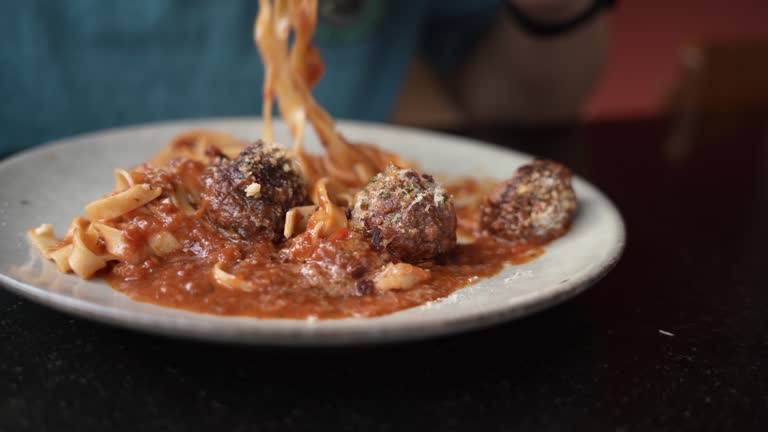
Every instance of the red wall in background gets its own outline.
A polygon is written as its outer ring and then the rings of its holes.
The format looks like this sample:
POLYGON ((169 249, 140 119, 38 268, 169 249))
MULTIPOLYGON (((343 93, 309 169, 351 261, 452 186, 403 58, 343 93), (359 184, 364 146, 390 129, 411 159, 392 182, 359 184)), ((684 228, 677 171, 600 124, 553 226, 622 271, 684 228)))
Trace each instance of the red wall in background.
POLYGON ((603 77, 586 109, 588 118, 651 114, 658 112, 663 95, 676 80, 681 49, 688 43, 703 40, 768 39, 768 0, 619 0, 619 4, 609 18, 612 35, 612 40, 603 77))

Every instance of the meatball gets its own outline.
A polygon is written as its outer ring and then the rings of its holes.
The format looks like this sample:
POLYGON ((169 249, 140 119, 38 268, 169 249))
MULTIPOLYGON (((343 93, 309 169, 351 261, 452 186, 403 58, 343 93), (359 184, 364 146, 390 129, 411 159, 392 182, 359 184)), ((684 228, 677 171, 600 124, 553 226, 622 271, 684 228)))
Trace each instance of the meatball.
POLYGON ((499 184, 481 207, 481 225, 483 229, 498 237, 508 240, 536 243, 543 243, 565 234, 577 210, 577 199, 571 185, 572 172, 564 166, 550 160, 535 160, 532 164, 521 166, 512 178, 499 184))
POLYGON ((285 213, 291 208, 303 204, 306 200, 306 185, 295 159, 281 146, 264 142, 260 140, 244 149, 236 159, 221 159, 219 163, 210 166, 202 175, 202 189, 201 198, 206 208, 206 214, 210 221, 225 231, 231 232, 245 239, 266 238, 274 241, 280 238, 283 229, 285 213))
POLYGON ((428 174, 421 175, 412 169, 399 169, 391 164, 385 171, 374 176, 364 189, 357 193, 354 206, 351 213, 350 226, 361 233, 368 239, 375 250, 386 250, 403 261, 412 262, 427 260, 451 250, 456 245, 456 216, 452 196, 428 174))

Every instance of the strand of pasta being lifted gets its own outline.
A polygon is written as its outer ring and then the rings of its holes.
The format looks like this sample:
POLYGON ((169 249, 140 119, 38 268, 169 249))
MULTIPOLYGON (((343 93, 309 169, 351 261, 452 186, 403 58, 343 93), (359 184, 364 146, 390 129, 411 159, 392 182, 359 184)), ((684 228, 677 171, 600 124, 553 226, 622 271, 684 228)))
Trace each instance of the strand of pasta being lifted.
POLYGON ((263 98, 264 140, 272 141, 272 101, 276 95, 281 115, 295 137, 294 153, 301 162, 307 177, 310 181, 326 176, 351 187, 359 187, 366 184, 373 175, 383 170, 391 161, 404 166, 402 159, 372 146, 350 144, 336 131, 333 119, 312 97, 310 89, 321 77, 323 66, 318 51, 309 43, 315 30, 317 11, 317 0, 260 0, 260 9, 254 27, 254 35, 265 69, 265 79, 263 87, 263 98), (313 157, 304 152, 302 142, 304 127, 308 117, 326 150, 325 154, 313 157), (291 30, 294 36, 294 44, 289 48, 291 30))
POLYGON ((329 318, 381 315, 438 299, 478 279, 498 273, 505 264, 525 262, 543 253, 541 245, 565 233, 576 209, 576 198, 570 185, 570 171, 551 161, 537 161, 519 169, 511 179, 502 183, 486 198, 489 187, 467 178, 445 187, 429 175, 418 172, 397 156, 366 144, 349 143, 337 130, 332 118, 309 93, 324 71, 319 53, 311 44, 317 18, 317 0, 260 0, 253 35, 265 68, 262 139, 250 144, 221 131, 195 130, 180 135, 150 161, 131 170, 116 169, 114 192, 85 206, 86 217, 76 217, 61 240, 57 240, 50 224, 28 231, 32 243, 63 272, 73 272, 83 279, 101 275, 116 289, 137 300, 213 314, 293 318, 329 318), (292 151, 274 142, 272 116, 274 99, 295 141, 292 151), (325 151, 317 156, 304 152, 303 139, 307 121, 313 126, 325 151), (457 231, 464 241, 457 245, 457 231))

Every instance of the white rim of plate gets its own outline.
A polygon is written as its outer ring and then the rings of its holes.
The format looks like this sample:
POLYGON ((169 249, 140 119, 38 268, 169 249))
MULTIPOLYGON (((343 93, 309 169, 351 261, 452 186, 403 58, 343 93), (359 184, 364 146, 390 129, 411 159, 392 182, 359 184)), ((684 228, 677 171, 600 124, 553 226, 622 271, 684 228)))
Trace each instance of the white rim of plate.
MULTIPOLYGON (((98 304, 43 289, 0 273, 0 285, 25 298, 65 313, 126 329, 177 338, 223 343, 272 346, 320 346, 365 345, 419 340, 474 330, 523 317, 556 305, 577 295, 603 278, 619 261, 626 244, 626 231, 624 222, 614 204, 598 189, 582 178, 575 176, 582 185, 590 189, 605 205, 616 228, 617 237, 607 252, 608 259, 597 269, 544 294, 535 293, 511 306, 494 308, 471 314, 455 316, 427 326, 423 322, 377 321, 381 317, 315 321, 307 320, 264 319, 249 317, 233 317, 202 314, 147 304, 168 312, 168 315, 148 315, 98 304), (375 325, 338 326, 350 320, 359 321, 375 325), (227 326, 211 325, 210 319, 228 321, 227 326)), ((11 156, 0 162, 0 172, 7 167, 44 154, 53 153, 75 141, 96 137, 135 132, 139 130, 169 127, 206 127, 213 123, 239 125, 244 122, 261 122, 259 117, 225 117, 221 118, 183 119, 124 126, 85 133, 49 142, 11 156)), ((409 127, 341 119, 337 123, 339 130, 344 131, 345 126, 376 131, 401 131, 431 139, 438 139, 487 148, 532 160, 531 155, 474 139, 409 127)))

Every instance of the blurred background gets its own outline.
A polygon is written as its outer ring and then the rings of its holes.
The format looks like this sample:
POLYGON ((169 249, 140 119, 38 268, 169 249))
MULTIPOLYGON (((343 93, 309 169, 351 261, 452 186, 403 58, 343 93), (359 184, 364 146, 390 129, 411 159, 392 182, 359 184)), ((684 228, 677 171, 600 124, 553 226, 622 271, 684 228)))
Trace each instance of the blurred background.
MULTIPOLYGON (((614 8, 605 15, 610 35, 600 76, 580 115, 587 123, 642 117, 673 116, 693 113, 738 113, 768 111, 768 0, 619 0, 614 8)), ((425 83, 419 71, 412 70, 402 98, 410 94, 408 108, 395 114, 395 122, 451 129, 457 123, 454 118, 425 94, 430 85, 425 83)))
POLYGON ((768 0, 622 0, 608 17, 612 38, 603 75, 584 112, 586 118, 592 120, 621 117, 657 115, 668 109, 684 104, 684 98, 707 109, 748 109, 768 106, 768 0))
MULTIPOLYGON (((768 112, 768 0, 619 0, 598 24, 602 33, 575 52, 567 47, 546 51, 554 46, 513 37, 518 45, 492 47, 475 57, 489 59, 492 80, 465 79, 462 87, 439 73, 440 55, 465 52, 472 35, 486 34, 502 14, 502 0, 442 2, 430 0, 321 0, 321 23, 315 38, 326 65, 326 73, 314 90, 315 97, 335 116, 458 131, 489 126, 552 126, 551 120, 573 119, 575 114, 590 123, 632 118, 671 117, 682 119, 683 130, 703 112, 738 113, 768 112), (456 107, 457 95, 445 90, 451 85, 485 103, 485 116, 470 116, 456 107), (425 37, 421 57, 432 46, 436 58, 419 58, 417 37, 425 37), (578 84, 575 92, 551 90, 566 82, 578 84), (526 118, 503 117, 515 109, 528 112, 526 118), (327 5, 336 5, 335 15, 322 12, 327 5), (505 54, 506 70, 494 63, 505 54), (427 16, 434 27, 418 28, 427 16), (506 82, 522 82, 509 93, 506 82), (456 28, 463 25, 465 40, 456 28), (469 18, 465 10, 477 11, 469 18)), ((219 2, 170 0, 33 2, 10 0, 0 20, 0 156, 58 138, 115 126, 189 118, 259 115, 262 68, 251 37, 257 0, 219 2)), ((514 0, 521 5, 545 0, 514 0)))

